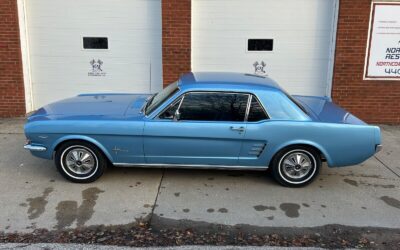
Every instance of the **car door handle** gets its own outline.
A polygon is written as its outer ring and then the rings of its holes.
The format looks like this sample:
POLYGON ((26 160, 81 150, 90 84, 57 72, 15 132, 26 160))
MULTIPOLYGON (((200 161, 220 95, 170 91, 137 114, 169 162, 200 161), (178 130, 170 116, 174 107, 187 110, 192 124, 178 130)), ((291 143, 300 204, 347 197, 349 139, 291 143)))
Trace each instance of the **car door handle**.
POLYGON ((245 128, 243 127, 236 127, 232 126, 229 128, 233 131, 244 132, 245 130, 245 128))

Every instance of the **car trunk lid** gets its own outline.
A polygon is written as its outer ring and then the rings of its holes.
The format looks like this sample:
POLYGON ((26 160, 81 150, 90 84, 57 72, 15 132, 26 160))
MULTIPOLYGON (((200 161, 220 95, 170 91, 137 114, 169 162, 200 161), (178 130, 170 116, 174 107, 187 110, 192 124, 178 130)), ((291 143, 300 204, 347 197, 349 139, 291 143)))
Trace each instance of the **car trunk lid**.
POLYGON ((293 96, 294 99, 300 103, 309 114, 314 121, 324 122, 331 123, 340 123, 360 125, 365 125, 366 123, 344 109, 332 102, 330 98, 326 97, 306 96, 293 96))

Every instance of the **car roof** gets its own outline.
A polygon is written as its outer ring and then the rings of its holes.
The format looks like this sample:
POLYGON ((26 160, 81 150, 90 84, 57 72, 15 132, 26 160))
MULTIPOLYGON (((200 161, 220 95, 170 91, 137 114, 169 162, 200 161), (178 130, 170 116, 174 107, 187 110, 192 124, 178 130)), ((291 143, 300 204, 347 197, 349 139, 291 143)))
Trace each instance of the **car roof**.
POLYGON ((277 83, 269 77, 251 74, 230 72, 191 72, 185 74, 180 77, 178 84, 180 87, 199 88, 215 89, 226 88, 229 90, 231 88, 237 89, 236 88, 256 90, 258 89, 281 90, 281 89, 277 83))

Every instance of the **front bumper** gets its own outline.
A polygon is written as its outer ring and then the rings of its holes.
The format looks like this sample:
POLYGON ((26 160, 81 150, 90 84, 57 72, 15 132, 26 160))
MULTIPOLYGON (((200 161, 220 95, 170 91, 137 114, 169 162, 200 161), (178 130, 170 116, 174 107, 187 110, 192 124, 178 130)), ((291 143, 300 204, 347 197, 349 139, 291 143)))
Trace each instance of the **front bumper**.
POLYGON ((43 146, 37 145, 26 144, 24 147, 24 149, 29 150, 35 152, 43 152, 47 150, 47 148, 43 146))

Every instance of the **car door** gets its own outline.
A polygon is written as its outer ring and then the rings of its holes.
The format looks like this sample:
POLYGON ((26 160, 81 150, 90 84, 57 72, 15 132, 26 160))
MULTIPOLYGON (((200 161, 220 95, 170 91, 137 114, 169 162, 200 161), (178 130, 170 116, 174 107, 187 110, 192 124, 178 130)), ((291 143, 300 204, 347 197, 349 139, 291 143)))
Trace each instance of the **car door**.
POLYGON ((165 110, 153 119, 146 121, 144 131, 144 150, 146 162, 150 164, 172 164, 195 165, 237 165, 243 137, 246 129, 244 121, 249 98, 249 94, 241 93, 213 92, 189 92, 180 97, 165 110))

